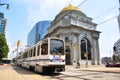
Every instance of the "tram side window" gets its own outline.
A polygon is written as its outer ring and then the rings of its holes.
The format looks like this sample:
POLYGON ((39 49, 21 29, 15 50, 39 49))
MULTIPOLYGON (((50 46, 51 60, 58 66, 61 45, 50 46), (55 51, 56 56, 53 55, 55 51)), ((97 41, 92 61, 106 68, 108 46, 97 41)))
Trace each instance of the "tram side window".
POLYGON ((23 54, 21 55, 21 59, 24 59, 23 54))
POLYGON ((22 55, 21 54, 20 59, 22 59, 22 55))
POLYGON ((29 58, 31 55, 31 51, 29 49, 29 58))
POLYGON ((41 55, 47 55, 48 53, 48 44, 42 44, 41 47, 41 55))
POLYGON ((27 59, 29 56, 29 51, 27 51, 27 59))
POLYGON ((20 56, 19 55, 18 60, 20 60, 20 56))
POLYGON ((36 54, 36 48, 35 46, 33 56, 37 55, 36 54))
POLYGON ((27 58, 27 52, 25 52, 23 56, 23 58, 27 58))
POLYGON ((30 51, 30 57, 32 57, 32 48, 30 51))
POLYGON ((28 50, 26 53, 26 58, 28 58, 28 50))
POLYGON ((37 56, 39 56, 40 50, 40 45, 36 48, 38 48, 37 51, 37 56))

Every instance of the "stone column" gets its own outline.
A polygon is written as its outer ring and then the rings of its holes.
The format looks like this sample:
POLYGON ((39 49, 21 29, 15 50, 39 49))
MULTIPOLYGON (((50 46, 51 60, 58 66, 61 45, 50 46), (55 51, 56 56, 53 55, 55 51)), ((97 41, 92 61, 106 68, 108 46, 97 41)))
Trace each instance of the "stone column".
POLYGON ((93 51, 94 49, 93 53, 94 52, 92 56, 94 57, 92 57, 95 64, 99 65, 100 61, 99 63, 100 59, 99 46, 98 39, 99 38, 95 37, 93 39, 93 51))
POLYGON ((99 45, 99 41, 97 37, 96 39, 96 43, 97 55, 97 65, 100 65, 100 56, 99 45))
POLYGON ((79 39, 78 37, 79 43, 78 42, 79 53, 79 60, 81 60, 81 41, 82 37, 80 33, 79 35, 79 39))
POLYGON ((73 37, 73 33, 71 33, 71 55, 70 53, 71 57, 71 62, 73 65, 74 53, 74 46, 73 37))

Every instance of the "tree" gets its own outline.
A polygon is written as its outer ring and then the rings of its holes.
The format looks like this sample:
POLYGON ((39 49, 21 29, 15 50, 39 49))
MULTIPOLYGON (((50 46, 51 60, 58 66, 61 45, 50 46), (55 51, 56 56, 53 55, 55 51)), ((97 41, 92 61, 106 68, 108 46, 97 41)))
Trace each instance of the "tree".
POLYGON ((5 36, 2 34, 0 34, 0 60, 3 58, 7 58, 9 50, 8 45, 7 45, 5 36))

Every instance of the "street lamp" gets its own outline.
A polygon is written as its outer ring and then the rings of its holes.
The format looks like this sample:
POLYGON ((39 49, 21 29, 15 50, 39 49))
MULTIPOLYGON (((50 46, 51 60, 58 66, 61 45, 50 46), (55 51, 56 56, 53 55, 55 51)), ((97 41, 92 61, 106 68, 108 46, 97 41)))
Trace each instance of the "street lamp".
POLYGON ((0 6, 7 5, 6 9, 9 9, 9 4, 5 3, 3 3, 1 4, 0 2, 0 6))

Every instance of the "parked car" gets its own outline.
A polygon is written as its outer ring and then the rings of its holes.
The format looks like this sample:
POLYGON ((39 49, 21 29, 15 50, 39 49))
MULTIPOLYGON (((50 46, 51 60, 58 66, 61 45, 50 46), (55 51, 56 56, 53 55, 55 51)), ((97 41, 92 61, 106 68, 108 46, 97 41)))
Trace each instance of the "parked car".
POLYGON ((113 63, 109 64, 104 65, 107 67, 120 67, 120 63, 113 63))

